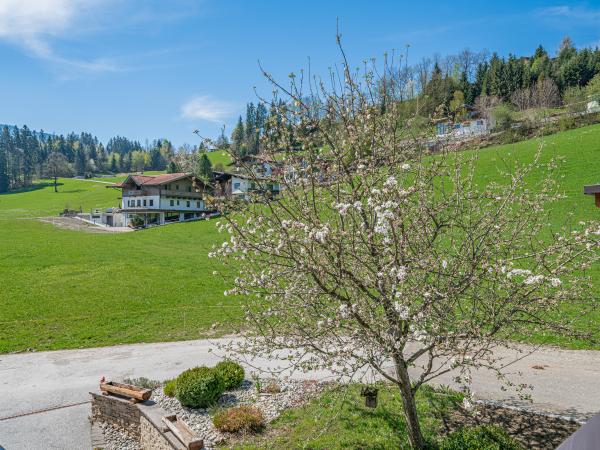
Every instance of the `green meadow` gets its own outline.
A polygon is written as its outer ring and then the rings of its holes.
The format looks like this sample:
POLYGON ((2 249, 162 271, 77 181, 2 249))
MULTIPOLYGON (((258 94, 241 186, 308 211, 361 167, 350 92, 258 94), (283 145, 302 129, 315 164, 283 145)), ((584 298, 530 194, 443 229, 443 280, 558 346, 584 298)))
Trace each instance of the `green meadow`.
POLYGON ((58 194, 54 193, 52 184, 41 184, 28 191, 0 195, 0 353, 31 348, 41 350, 98 346, 123 343, 193 339, 232 330, 232 321, 240 316, 239 302, 229 297, 224 297, 223 292, 227 287, 223 278, 212 274, 215 269, 228 272, 206 256, 212 245, 222 239, 212 221, 179 224, 129 233, 96 233, 60 229, 49 223, 42 223, 36 218, 55 216, 66 207, 73 209, 114 206, 118 204, 119 191, 107 189, 105 184, 82 180, 62 179, 58 194))
MULTIPOLYGON (((223 237, 217 233, 214 221, 179 224, 128 233, 95 233, 62 229, 37 219, 41 217, 56 217, 64 208, 88 210, 97 207, 117 206, 119 192, 94 181, 63 179, 56 194, 50 182, 41 182, 32 189, 0 195, 0 352, 86 347, 126 343, 192 339, 234 331, 241 316, 240 300, 222 295, 234 273, 206 256, 212 245, 220 243, 223 237), (221 272, 224 277, 212 275, 214 270, 221 272)), ((574 221, 600 219, 600 209, 595 208, 593 198, 583 195, 583 185, 600 183, 600 124, 563 132, 543 138, 544 158, 562 156, 558 174, 565 197, 554 205, 552 221, 557 226, 571 214, 574 221)), ((529 161, 542 140, 536 139, 513 144, 481 150, 478 176, 482 181, 495 179, 498 167, 516 160, 529 161)), ((539 335, 535 341, 579 348, 593 347, 589 342, 568 341, 552 336, 539 335)), ((600 267, 590 269, 600 289, 600 267)), ((565 311, 576 316, 578 311, 565 311)))

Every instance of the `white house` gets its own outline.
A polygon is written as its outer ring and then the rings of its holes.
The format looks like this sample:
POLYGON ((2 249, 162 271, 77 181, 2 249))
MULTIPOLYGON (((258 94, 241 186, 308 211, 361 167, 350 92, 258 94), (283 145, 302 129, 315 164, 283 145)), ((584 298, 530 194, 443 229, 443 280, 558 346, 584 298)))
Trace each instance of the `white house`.
POLYGON ((481 135, 489 132, 488 120, 481 118, 477 119, 472 119, 465 121, 456 123, 448 122, 444 122, 436 124, 437 137, 451 137, 455 138, 481 135))
POLYGON ((203 217, 207 212, 203 198, 206 186, 202 184, 200 189, 196 188, 201 181, 193 179, 193 175, 186 173, 176 173, 153 176, 141 175, 129 175, 123 182, 107 187, 121 189, 122 193, 121 204, 118 213, 123 214, 123 221, 127 226, 136 218, 143 220, 144 225, 161 224, 203 217))

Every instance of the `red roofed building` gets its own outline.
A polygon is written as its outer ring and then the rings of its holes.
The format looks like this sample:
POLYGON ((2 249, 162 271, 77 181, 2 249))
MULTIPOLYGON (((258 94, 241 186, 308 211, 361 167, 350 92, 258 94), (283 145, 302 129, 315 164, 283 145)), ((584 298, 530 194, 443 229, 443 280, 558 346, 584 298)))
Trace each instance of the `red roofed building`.
MULTIPOLYGON (((122 182, 107 187, 122 189, 121 208, 113 214, 119 214, 123 216, 117 221, 126 226, 131 225, 132 221, 139 222, 139 219, 143 220, 144 225, 162 224, 170 222, 187 220, 201 217, 207 212, 203 198, 206 190, 211 188, 205 185, 188 173, 175 173, 152 176, 146 175, 130 175, 122 182)), ((116 225, 117 220, 114 218, 106 221, 110 225, 116 225)))

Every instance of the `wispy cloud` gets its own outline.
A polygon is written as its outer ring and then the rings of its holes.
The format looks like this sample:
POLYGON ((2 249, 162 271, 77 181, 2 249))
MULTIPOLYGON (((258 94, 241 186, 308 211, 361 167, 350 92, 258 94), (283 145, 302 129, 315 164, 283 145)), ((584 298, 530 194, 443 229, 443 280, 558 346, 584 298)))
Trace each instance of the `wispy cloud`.
POLYGON ((557 20, 566 20, 572 23, 573 21, 582 22, 592 22, 600 20, 600 8, 594 9, 583 6, 561 5, 538 9, 537 15, 542 18, 557 20))
POLYGON ((52 40, 60 37, 68 33, 79 18, 95 11, 99 7, 107 4, 113 0, 0 0, 0 39, 22 48, 33 56, 55 64, 82 71, 95 72, 118 71, 117 63, 108 59, 83 59, 69 58, 57 53, 51 44, 52 40))
POLYGON ((181 106, 181 117, 190 120, 204 120, 217 123, 220 123, 225 120, 232 117, 236 111, 236 106, 232 103, 215 99, 209 96, 197 96, 192 98, 181 106))

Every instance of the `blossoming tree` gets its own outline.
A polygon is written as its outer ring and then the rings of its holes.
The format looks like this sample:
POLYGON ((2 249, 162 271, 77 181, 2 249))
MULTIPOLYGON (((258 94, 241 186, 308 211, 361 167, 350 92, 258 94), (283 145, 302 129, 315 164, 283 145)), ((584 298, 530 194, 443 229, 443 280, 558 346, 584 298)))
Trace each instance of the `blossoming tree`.
POLYGON ((272 176, 265 179, 249 166, 245 175, 253 179, 255 190, 249 202, 221 204, 227 214, 221 228, 229 233, 229 239, 211 255, 235 260, 240 273, 230 294, 246 295, 249 335, 238 350, 266 358, 284 349, 297 369, 327 368, 347 378, 368 370, 399 387, 411 443, 416 449, 425 446, 414 399, 419 387, 452 370, 459 382, 469 383, 469 371, 485 367, 502 375, 505 363, 496 357, 496 347, 517 347, 513 340, 546 331, 563 334, 578 334, 572 315, 561 312, 577 310, 579 333, 583 336, 582 316, 596 305, 586 270, 597 258, 597 223, 556 226, 549 206, 561 196, 555 180, 559 164, 546 157, 542 145, 533 157, 522 163, 498 160, 498 175, 492 183, 478 169, 479 151, 455 152, 440 143, 427 145, 428 126, 406 113, 406 102, 397 101, 408 89, 387 63, 379 73, 372 65, 352 72, 347 65, 327 83, 292 76, 288 88, 266 75, 276 88, 271 115, 262 145, 262 154, 278 161, 272 176), (281 193, 272 199, 267 184, 281 183, 281 193))

